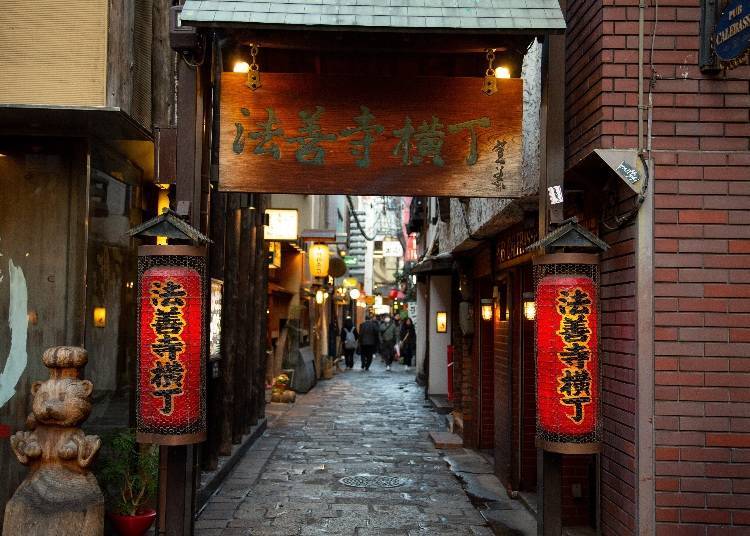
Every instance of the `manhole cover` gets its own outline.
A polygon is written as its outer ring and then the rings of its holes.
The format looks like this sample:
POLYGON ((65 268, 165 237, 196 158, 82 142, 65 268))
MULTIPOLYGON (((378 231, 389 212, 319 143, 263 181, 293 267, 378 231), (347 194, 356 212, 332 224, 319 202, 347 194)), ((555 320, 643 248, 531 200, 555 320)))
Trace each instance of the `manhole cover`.
POLYGON ((348 486, 364 488, 390 488, 400 486, 404 484, 406 481, 402 478, 387 476, 380 476, 358 475, 356 476, 348 476, 340 479, 340 482, 348 486))

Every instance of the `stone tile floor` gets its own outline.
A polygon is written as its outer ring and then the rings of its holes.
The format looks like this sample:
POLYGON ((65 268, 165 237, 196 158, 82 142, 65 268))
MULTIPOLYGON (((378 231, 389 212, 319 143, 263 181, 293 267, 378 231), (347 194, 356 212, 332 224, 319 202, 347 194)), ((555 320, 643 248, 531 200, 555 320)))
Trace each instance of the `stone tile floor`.
POLYGON ((286 409, 269 408, 269 429, 251 448, 209 502, 196 522, 196 535, 201 536, 223 536, 246 535, 301 536, 325 534, 353 536, 386 535, 429 536, 493 535, 483 518, 470 502, 459 481, 428 438, 428 431, 444 429, 444 421, 424 399, 424 390, 414 382, 414 372, 397 365, 388 373, 378 361, 368 373, 357 369, 336 375, 332 380, 320 382, 309 394, 298 396, 297 402, 286 409), (407 481, 399 487, 382 489, 364 489, 347 486, 338 481, 344 476, 365 474, 402 477, 407 481))

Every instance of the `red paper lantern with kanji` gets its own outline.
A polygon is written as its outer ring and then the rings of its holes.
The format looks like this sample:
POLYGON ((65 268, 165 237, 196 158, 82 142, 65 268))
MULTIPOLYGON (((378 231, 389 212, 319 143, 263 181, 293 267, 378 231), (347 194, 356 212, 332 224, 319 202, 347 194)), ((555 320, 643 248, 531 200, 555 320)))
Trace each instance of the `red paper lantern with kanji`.
POLYGON ((137 435, 139 441, 168 445, 178 445, 196 443, 204 440, 206 436, 205 405, 205 358, 207 337, 205 332, 206 268, 204 248, 178 245, 144 246, 139 247, 138 282, 138 318, 137 435))
POLYGON ((537 366, 536 388, 537 402, 537 446, 549 451, 574 454, 599 452, 601 443, 599 338, 598 283, 598 266, 595 262, 596 256, 580 254, 559 254, 548 256, 552 262, 544 262, 544 258, 535 265, 535 279, 537 366))

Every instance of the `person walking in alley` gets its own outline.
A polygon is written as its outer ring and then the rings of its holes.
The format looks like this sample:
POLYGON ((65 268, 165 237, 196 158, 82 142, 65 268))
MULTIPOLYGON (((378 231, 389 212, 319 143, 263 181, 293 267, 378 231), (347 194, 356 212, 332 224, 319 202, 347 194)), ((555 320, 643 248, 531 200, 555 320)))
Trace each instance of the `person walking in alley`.
POLYGON ((398 329, 390 316, 386 315, 380 329, 380 350, 385 362, 387 371, 391 371, 391 366, 393 359, 395 350, 395 346, 398 341, 398 329))
POLYGON ((348 369, 352 369, 354 365, 354 354, 358 344, 359 334, 357 330, 354 326, 351 318, 347 317, 341 330, 340 337, 345 360, 346 368, 348 369))
POLYGON ((411 318, 407 317, 401 324, 400 335, 400 354, 403 359, 403 363, 408 370, 411 366, 412 360, 416 351, 416 336, 415 327, 411 318))
POLYGON ((365 322, 360 325, 359 330, 359 344, 361 356, 361 368, 366 371, 370 368, 374 354, 378 345, 379 339, 378 325, 369 315, 365 322))

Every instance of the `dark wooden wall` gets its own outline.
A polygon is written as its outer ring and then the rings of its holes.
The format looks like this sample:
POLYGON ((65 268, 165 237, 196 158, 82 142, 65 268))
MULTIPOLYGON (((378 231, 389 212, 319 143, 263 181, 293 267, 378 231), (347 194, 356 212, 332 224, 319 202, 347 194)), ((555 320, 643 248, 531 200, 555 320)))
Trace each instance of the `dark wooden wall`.
MULTIPOLYGON (((23 373, 15 386, 15 394, 0 409, 0 425, 9 427, 11 432, 23 429, 30 407, 30 386, 32 381, 45 379, 50 375, 40 360, 43 350, 54 345, 79 345, 83 344, 84 285, 86 257, 85 234, 86 212, 86 177, 87 145, 82 141, 39 138, 22 143, 0 138, 0 178, 0 334, 0 373, 10 372, 8 360, 12 337, 8 326, 10 293, 9 265, 11 261, 23 270, 28 296, 29 325, 26 348, 28 360, 23 373)), ((26 472, 10 452, 8 438, 0 436, 0 511, 26 472)))

